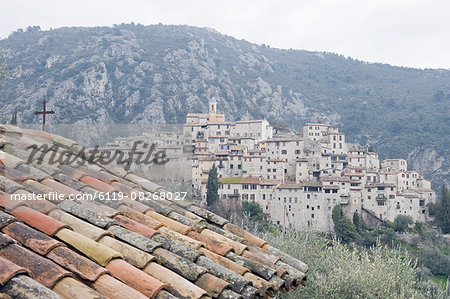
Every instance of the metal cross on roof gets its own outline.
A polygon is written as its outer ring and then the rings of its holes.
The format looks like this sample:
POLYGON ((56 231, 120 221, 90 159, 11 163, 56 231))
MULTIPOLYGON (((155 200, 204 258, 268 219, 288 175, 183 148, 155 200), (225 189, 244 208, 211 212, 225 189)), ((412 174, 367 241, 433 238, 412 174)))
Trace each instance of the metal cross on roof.
POLYGON ((39 115, 41 114, 43 115, 42 130, 45 131, 46 115, 47 114, 53 114, 56 112, 52 110, 46 110, 46 102, 44 98, 43 103, 43 109, 42 111, 38 111, 34 112, 35 115, 39 115))

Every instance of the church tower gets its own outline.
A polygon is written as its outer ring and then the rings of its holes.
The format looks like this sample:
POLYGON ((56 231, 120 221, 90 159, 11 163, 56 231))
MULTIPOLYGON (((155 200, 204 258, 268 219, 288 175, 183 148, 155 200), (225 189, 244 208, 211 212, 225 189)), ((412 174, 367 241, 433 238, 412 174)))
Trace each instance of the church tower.
POLYGON ((209 121, 212 122, 216 122, 217 114, 217 102, 214 97, 209 102, 209 121))

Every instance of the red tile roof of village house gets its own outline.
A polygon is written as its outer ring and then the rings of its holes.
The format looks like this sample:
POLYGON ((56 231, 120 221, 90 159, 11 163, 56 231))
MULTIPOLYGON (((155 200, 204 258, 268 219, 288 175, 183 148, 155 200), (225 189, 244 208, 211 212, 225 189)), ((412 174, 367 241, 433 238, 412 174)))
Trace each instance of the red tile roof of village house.
POLYGON ((307 267, 304 263, 273 247, 263 240, 234 225, 227 220, 187 200, 161 200, 161 196, 167 193, 162 187, 112 164, 104 165, 86 163, 83 167, 77 162, 84 160, 77 154, 81 148, 75 141, 41 131, 27 130, 1 124, 0 129, 0 231, 0 297, 17 298, 26 295, 30 298, 137 298, 245 298, 274 297, 279 292, 285 292, 305 283, 307 267), (28 161, 30 153, 27 147, 33 144, 58 145, 57 152, 72 153, 75 159, 66 159, 67 164, 50 164, 48 159, 28 161), (56 192, 62 196, 63 200, 15 200, 10 196, 28 196, 32 193, 49 196, 56 192), (121 200, 102 200, 99 192, 111 192, 110 197, 121 192, 126 196, 121 200), (133 200, 129 197, 137 192, 160 200, 133 200), (69 195, 91 195, 94 200, 68 200, 69 195))
POLYGON ((263 179, 265 180, 262 180, 260 184, 263 185, 277 185, 281 183, 281 180, 263 179))

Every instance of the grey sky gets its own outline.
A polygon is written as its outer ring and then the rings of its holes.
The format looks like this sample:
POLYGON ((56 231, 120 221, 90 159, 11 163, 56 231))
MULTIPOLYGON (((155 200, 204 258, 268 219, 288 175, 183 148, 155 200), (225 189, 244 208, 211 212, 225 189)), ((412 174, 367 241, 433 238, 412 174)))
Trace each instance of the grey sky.
POLYGON ((232 0, 224 1, 202 0, 29 0, 0 0, 1 13, 0 24, 0 38, 5 38, 13 31, 33 25, 40 25, 42 29, 55 28, 65 26, 88 26, 109 25, 134 22, 146 25, 159 23, 168 24, 182 24, 213 28, 222 33, 259 44, 263 43, 272 47, 300 49, 334 52, 366 61, 387 63, 395 65, 426 68, 450 68, 450 1, 446 0, 314 0, 307 1, 271 0, 232 0))

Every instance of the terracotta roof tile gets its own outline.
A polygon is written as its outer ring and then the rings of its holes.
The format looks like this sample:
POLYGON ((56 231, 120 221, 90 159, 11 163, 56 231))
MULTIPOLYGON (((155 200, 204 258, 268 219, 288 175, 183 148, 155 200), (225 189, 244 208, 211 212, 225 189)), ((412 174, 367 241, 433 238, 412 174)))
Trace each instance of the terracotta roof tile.
POLYGON ((145 225, 155 230, 156 230, 162 226, 164 225, 160 222, 161 221, 156 220, 151 217, 136 211, 133 209, 127 206, 122 205, 116 209, 121 212, 123 215, 129 218, 145 225))
POLYGON ((60 203, 59 207, 66 212, 78 217, 90 223, 91 224, 101 228, 107 228, 113 225, 117 225, 117 222, 107 217, 100 214, 96 211, 87 206, 79 204, 73 201, 67 200, 60 203))
POLYGON ((64 245, 62 243, 52 238, 41 232, 31 228, 23 224, 18 222, 14 222, 7 226, 2 229, 2 231, 16 240, 26 247, 42 255, 46 255, 48 252, 56 247, 64 245))
POLYGON ((208 223, 206 224, 206 228, 225 237, 237 242, 245 245, 249 245, 249 244, 245 239, 234 234, 221 228, 216 225, 208 223))
POLYGON ((253 272, 259 275, 265 279, 268 280, 277 273, 276 270, 273 269, 265 265, 253 260, 243 257, 232 252, 231 252, 226 255, 226 257, 239 264, 245 267, 250 269, 253 272))
POLYGON ((164 266, 181 275, 187 279, 191 281, 195 281, 200 275, 206 272, 206 269, 200 266, 199 266, 187 259, 179 256, 165 249, 161 248, 156 248, 153 253, 156 257, 156 261, 164 266))
POLYGON ((268 266, 273 267, 280 258, 267 252, 266 250, 261 249, 257 247, 250 246, 249 248, 242 253, 242 256, 259 262, 268 266))
POLYGON ((102 294, 112 299, 121 299, 125 298, 142 299, 148 299, 148 297, 109 275, 106 274, 101 276, 93 283, 92 282, 92 287, 102 294))
POLYGON ((189 232, 194 230, 194 228, 180 223, 174 220, 157 213, 153 211, 147 211, 145 214, 156 220, 160 222, 165 226, 177 232, 185 235, 189 232))
POLYGON ((198 207, 194 205, 190 205, 188 209, 191 212, 195 214, 208 220, 209 221, 218 225, 221 227, 227 223, 229 222, 229 221, 205 209, 198 207))
POLYGON ((206 257, 202 256, 198 260, 198 264, 208 269, 210 273, 217 277, 222 279, 230 284, 232 288, 235 292, 240 293, 244 290, 245 287, 253 284, 247 279, 233 271, 217 263, 206 257))
POLYGON ((18 245, 14 244, 10 244, 0 250, 0 256, 1 256, 22 267, 28 270, 32 278, 46 286, 51 287, 58 281, 63 277, 71 275, 71 273, 58 266, 58 265, 51 261, 42 257, 37 254, 18 245))
POLYGON ((0 174, 5 177, 17 183, 22 183, 30 178, 28 175, 24 174, 21 172, 14 169, 8 167, 2 164, 0 164, 0 174))
POLYGON ((199 251, 194 249, 182 243, 175 240, 169 238, 160 234, 157 234, 152 237, 152 240, 160 243, 163 247, 164 248, 175 254, 185 258, 191 261, 195 261, 198 257, 202 255, 203 254, 199 251))
POLYGON ((46 178, 51 178, 51 176, 44 172, 34 167, 29 165, 22 164, 18 166, 17 165, 16 169, 23 173, 28 175, 33 178, 37 181, 40 181, 46 178))
POLYGON ((111 226, 108 230, 117 238, 136 247, 137 248, 149 253, 153 252, 154 249, 161 246, 161 244, 147 237, 141 235, 119 226, 111 226))
POLYGON ((224 225, 224 229, 234 234, 243 238, 249 242, 250 243, 258 247, 261 247, 268 243, 266 241, 259 238, 231 223, 227 223, 229 224, 224 225))
POLYGON ((80 205, 85 206, 101 215, 108 217, 113 217, 118 214, 120 214, 120 211, 114 209, 100 203, 94 201, 86 200, 82 200, 78 202, 80 205))
POLYGON ((13 298, 33 299, 36 298, 57 299, 61 299, 61 297, 51 290, 29 277, 24 275, 18 275, 7 282, 5 286, 3 286, 1 290, 13 298))
MULTIPOLYGON (((6 206, 6 200, 7 194, 1 190, 0 191, 0 207, 1 207, 5 208, 6 206)), ((0 184, 2 184, 2 182, 0 179, 0 184)), ((10 196, 8 193, 8 197, 10 196)), ((1 185, 2 187, 4 186, 2 185, 1 185)))
POLYGON ((66 247, 56 247, 45 256, 50 259, 64 268, 78 275, 84 279, 90 281, 94 281, 101 275, 108 271, 94 262, 83 256, 66 247))
POLYGON ((49 216, 70 226, 74 231, 79 233, 95 241, 98 240, 105 235, 109 234, 108 232, 100 228, 95 226, 67 213, 60 210, 55 210, 51 212, 50 211, 49 216))
MULTIPOLYGON (((171 212, 172 212, 172 209, 166 205, 162 203, 162 199, 161 201, 151 200, 143 200, 142 203, 143 203, 151 208, 152 208, 152 210, 159 214, 166 216, 171 212)), ((153 196, 157 196, 155 197, 158 198, 160 197, 155 194, 151 195, 153 196)))
POLYGON ((123 202, 125 204, 129 207, 141 213, 144 213, 148 211, 152 210, 152 208, 136 200, 133 200, 128 197, 124 197, 123 202))
POLYGON ((77 145, 77 142, 74 141, 64 137, 58 135, 52 134, 51 135, 51 140, 56 143, 57 143, 65 147, 69 148, 75 145, 77 145))
POLYGON ((11 215, 4 212, 0 210, 0 229, 1 229, 9 224, 13 222, 18 221, 18 219, 11 215))
POLYGON ((224 236, 212 231, 208 229, 204 229, 200 234, 201 235, 205 238, 207 238, 211 240, 213 240, 224 243, 232 247, 234 251, 238 254, 242 254, 242 253, 246 248, 247 250, 247 246, 240 243, 232 240, 224 236))
POLYGON ((232 250, 233 250, 233 247, 227 244, 220 241, 214 240, 216 239, 211 239, 206 236, 193 231, 192 231, 187 235, 190 237, 203 243, 204 246, 209 250, 220 255, 225 255, 232 250))
POLYGON ((73 189, 78 190, 79 190, 87 185, 75 179, 74 179, 69 176, 62 173, 58 173, 53 175, 53 179, 73 189))
POLYGON ((45 214, 47 214, 56 209, 59 209, 57 205, 56 206, 53 202, 46 200, 26 200, 24 203, 24 205, 32 209, 42 213, 45 214))
POLYGON ((18 166, 25 163, 27 162, 15 156, 10 154, 3 151, 1 151, 0 154, 0 162, 4 165, 9 168, 14 169, 18 166))
POLYGON ((12 214, 24 222, 32 227, 37 229, 43 232, 48 235, 52 236, 61 229, 69 226, 57 220, 50 217, 39 212, 24 206, 20 206, 10 213, 12 214))
POLYGON ((165 284, 155 278, 140 270, 126 262, 120 259, 114 259, 108 263, 107 268, 114 276, 143 294, 153 299, 159 291, 165 287, 165 284))
POLYGON ((234 262, 225 257, 222 256, 214 253, 202 247, 201 252, 205 254, 205 256, 219 264, 241 275, 245 274, 245 273, 250 271, 249 269, 234 262))
POLYGON ((0 257, 0 286, 4 285, 7 282, 12 278, 20 274, 27 274, 28 272, 25 268, 21 267, 2 257, 0 257))
POLYGON ((121 257, 120 253, 104 245, 98 243, 76 232, 67 229, 63 229, 56 233, 56 236, 61 240, 70 245, 76 249, 102 266, 106 266, 111 259, 121 257))
POLYGON ((85 176, 81 178, 80 181, 97 190, 103 192, 108 193, 112 193, 116 191, 116 188, 112 187, 112 186, 97 179, 90 176, 85 176))
POLYGON ((263 279, 257 276, 252 273, 249 272, 244 274, 244 277, 253 282, 253 287, 254 287, 258 289, 260 294, 265 297, 271 297, 269 298, 276 296, 277 292, 277 291, 274 286, 273 283, 266 281, 263 279))
POLYGON ((75 194, 80 194, 82 193, 72 188, 58 182, 52 179, 45 179, 40 183, 46 186, 55 192, 58 192, 59 194, 63 194, 65 199, 67 199, 68 198, 70 194, 77 195, 75 194))
POLYGON ((46 139, 50 139, 51 141, 52 135, 44 131, 29 129, 22 129, 22 133, 31 136, 35 136, 40 137, 46 139))
POLYGON ((23 187, 19 184, 11 180, 4 176, 0 176, 0 185, 5 192, 9 194, 13 193, 23 187))
POLYGON ((102 295, 96 291, 92 289, 86 285, 70 277, 65 277, 55 284, 52 290, 64 298, 79 299, 107 299, 107 297, 102 295))
POLYGON ((116 215, 113 219, 119 223, 122 226, 130 230, 140 234, 147 237, 151 238, 157 231, 154 230, 147 226, 121 215, 116 215))
POLYGON ((99 243, 104 245, 115 250, 121 254, 127 262, 138 268, 142 269, 150 262, 156 258, 152 255, 128 244, 108 236, 104 236, 99 242, 99 243))
POLYGON ((195 284, 202 289, 207 291, 212 297, 217 298, 221 294, 223 290, 227 288, 231 289, 231 287, 229 283, 208 273, 206 273, 199 277, 195 284))
POLYGON ((129 174, 124 177, 140 186, 144 189, 151 192, 155 192, 159 190, 162 187, 150 181, 138 176, 134 174, 129 174))
POLYGON ((158 264, 153 262, 149 264, 144 268, 144 272, 148 273, 167 285, 167 289, 173 294, 182 298, 200 298, 207 294, 203 289, 193 284, 181 276, 158 264))
POLYGON ((169 238, 180 242, 194 249, 199 249, 202 245, 202 243, 189 237, 176 232, 168 228, 163 226, 158 229, 158 232, 165 236, 169 238))
POLYGON ((106 183, 118 182, 119 180, 119 178, 106 172, 93 169, 93 165, 88 165, 90 166, 82 166, 78 168, 80 170, 84 172, 92 177, 94 177, 106 183))
POLYGON ((9 244, 13 244, 16 243, 14 239, 13 239, 9 236, 5 234, 1 233, 0 234, 0 249, 1 249, 9 245, 9 244))
POLYGON ((78 181, 85 176, 87 176, 88 175, 84 172, 78 169, 72 167, 68 165, 60 165, 59 167, 62 173, 74 180, 76 180, 78 181))

